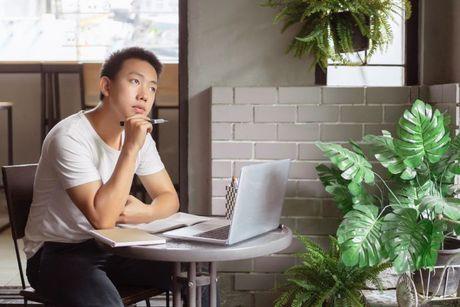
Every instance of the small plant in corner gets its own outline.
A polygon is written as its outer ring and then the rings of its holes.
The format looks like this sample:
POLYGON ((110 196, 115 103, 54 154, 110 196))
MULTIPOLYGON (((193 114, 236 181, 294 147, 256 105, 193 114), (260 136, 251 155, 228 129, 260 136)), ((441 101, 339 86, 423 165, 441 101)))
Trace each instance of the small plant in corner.
POLYGON ((396 137, 384 130, 380 136, 368 135, 362 139, 369 151, 384 168, 386 174, 378 174, 374 169, 363 149, 356 142, 350 142, 350 150, 338 144, 320 143, 316 144, 332 162, 331 166, 322 164, 317 167, 318 174, 327 192, 331 194, 344 217, 337 231, 338 242, 341 252, 341 259, 347 266, 372 267, 389 260, 397 273, 410 272, 424 268, 431 268, 436 264, 438 253, 443 247, 444 240, 448 237, 455 237, 460 231, 460 199, 456 198, 460 190, 458 185, 454 185, 454 176, 460 174, 460 139, 458 135, 450 139, 450 117, 420 100, 416 100, 410 108, 404 112, 397 124, 396 137))
POLYGON ((300 264, 292 267, 285 272, 287 279, 286 284, 283 289, 284 291, 275 302, 275 307, 290 306, 345 306, 349 307, 360 306, 364 306, 364 298, 360 290, 366 287, 366 282, 370 282, 381 289, 381 282, 378 276, 380 272, 391 266, 391 264, 385 263, 370 267, 361 268, 357 266, 354 267, 346 266, 341 260, 339 247, 337 241, 334 237, 330 237, 331 248, 327 252, 304 236, 298 236, 298 239, 302 242, 305 247, 305 252, 296 254, 302 262, 300 264))

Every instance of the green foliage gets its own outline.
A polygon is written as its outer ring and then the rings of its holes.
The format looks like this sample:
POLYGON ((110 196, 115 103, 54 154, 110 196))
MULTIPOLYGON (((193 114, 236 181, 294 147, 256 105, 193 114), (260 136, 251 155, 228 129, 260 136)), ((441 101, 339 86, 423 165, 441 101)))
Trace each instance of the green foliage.
POLYGON ((330 168, 323 164, 319 164, 316 168, 318 175, 324 186, 327 192, 332 195, 336 204, 340 211, 344 214, 351 210, 353 206, 353 197, 350 193, 348 189, 348 181, 342 178, 340 170, 334 166, 330 168))
POLYGON ((332 194, 338 207, 345 215, 337 233, 343 263, 351 267, 361 267, 374 266, 389 259, 398 273, 409 272, 422 268, 429 268, 435 265, 438 252, 446 235, 459 233, 460 227, 460 200, 454 197, 459 194, 460 186, 454 185, 454 175, 460 173, 460 137, 450 138, 449 118, 422 101, 417 99, 410 108, 404 112, 397 124, 397 137, 393 137, 389 132, 383 131, 381 136, 367 135, 362 140, 370 147, 369 151, 387 171, 387 180, 373 171, 366 155, 355 142, 351 142, 353 152, 336 144, 317 143, 317 145, 332 162, 333 167, 329 168, 323 165, 318 166, 318 174, 327 192, 332 194), (372 185, 378 187, 378 194, 370 193, 367 188, 372 185), (380 207, 376 207, 376 200, 380 200, 380 207))
POLYGON ((400 119, 397 128, 397 132, 399 139, 394 140, 396 149, 404 159, 404 164, 412 168, 418 168, 423 162, 427 162, 433 164, 439 161, 448 149, 450 141, 449 131, 444 126, 444 116, 437 110, 433 111, 431 106, 417 99, 414 103, 410 111, 406 110, 400 119))
POLYGON ((329 251, 324 250, 304 236, 297 236, 305 247, 306 251, 297 255, 301 261, 301 264, 292 267, 285 272, 287 279, 282 295, 275 302, 275 307, 288 306, 323 306, 323 303, 333 306, 364 306, 363 296, 360 290, 365 288, 367 280, 368 281, 380 288, 381 284, 378 274, 392 265, 387 263, 379 264, 373 267, 360 268, 347 266, 341 262, 339 247, 335 238, 331 237, 331 247, 329 251))
POLYGON ((372 171, 372 165, 361 155, 344 148, 340 145, 334 144, 321 143, 317 143, 317 145, 331 161, 334 165, 338 167, 342 172, 341 176, 347 180, 351 180, 359 185, 363 181, 370 184, 374 182, 374 174, 372 171))
POLYGON ((444 198, 440 196, 428 196, 423 198, 420 204, 420 209, 422 213, 426 210, 431 212, 428 214, 433 213, 436 215, 441 215, 445 216, 450 219, 455 220, 460 220, 460 210, 459 212, 460 204, 460 199, 454 198, 444 198))
POLYGON ((392 33, 390 23, 393 14, 399 14, 404 6, 406 19, 410 17, 411 13, 410 0, 308 0, 264 0, 263 6, 279 9, 278 13, 274 18, 274 23, 283 22, 282 32, 293 26, 298 28, 297 34, 288 47, 287 52, 292 52, 297 58, 310 53, 315 56, 314 64, 318 63, 324 70, 328 64, 328 59, 344 64, 352 64, 348 56, 343 53, 355 52, 352 37, 358 33, 369 39, 369 47, 366 59, 361 59, 362 64, 377 51, 385 49, 392 38, 392 33))
POLYGON ((402 157, 398 155, 398 154, 393 143, 393 139, 390 132, 386 131, 382 131, 382 136, 366 135, 363 139, 365 143, 372 145, 372 149, 376 152, 374 152, 375 157, 383 166, 387 168, 390 173, 395 175, 400 174, 402 179, 411 179, 415 177, 415 170, 405 165, 402 157))
POLYGON ((320 163, 316 168, 318 175, 324 186, 326 191, 332 195, 337 206, 342 213, 344 215, 353 208, 353 205, 368 204, 373 204, 375 201, 374 197, 370 195, 366 188, 362 184, 358 184, 349 180, 344 179, 341 175, 341 171, 334 165, 330 167, 320 163))
POLYGON ((373 266, 379 264, 384 258, 384 250, 380 243, 381 227, 382 223, 378 216, 378 207, 371 205, 358 205, 345 215, 344 220, 341 224, 337 232, 338 241, 343 251, 342 256, 342 260, 346 265, 351 266, 359 265, 359 267, 373 266))
MULTIPOLYGON (((383 232, 382 237, 394 266, 398 271, 402 272, 413 271, 421 268, 417 260, 420 257, 426 257, 426 251, 431 250, 432 240, 436 241, 435 248, 439 249, 443 239, 442 235, 439 237, 436 231, 433 238, 433 225, 432 221, 424 219, 419 219, 419 214, 416 208, 400 208, 385 216, 385 222, 382 228, 383 232)), ((431 264, 433 261, 424 261, 431 264)), ((436 255, 434 255, 434 261, 436 260, 436 255)))

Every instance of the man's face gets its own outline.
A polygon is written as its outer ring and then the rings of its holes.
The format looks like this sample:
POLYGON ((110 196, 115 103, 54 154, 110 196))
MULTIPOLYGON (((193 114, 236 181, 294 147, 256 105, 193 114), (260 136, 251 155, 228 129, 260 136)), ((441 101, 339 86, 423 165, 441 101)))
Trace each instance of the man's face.
POLYGON ((121 69, 115 77, 110 83, 109 98, 111 107, 119 114, 119 120, 123 120, 127 117, 137 114, 141 114, 145 116, 149 113, 153 105, 157 89, 157 81, 158 77, 156 71, 148 62, 137 59, 129 59, 124 61, 121 69))

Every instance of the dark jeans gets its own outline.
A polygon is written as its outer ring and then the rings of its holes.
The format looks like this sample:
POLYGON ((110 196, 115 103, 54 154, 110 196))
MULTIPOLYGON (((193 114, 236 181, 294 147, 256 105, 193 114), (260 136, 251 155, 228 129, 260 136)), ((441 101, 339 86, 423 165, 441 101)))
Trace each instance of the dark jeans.
POLYGON ((158 262, 126 258, 114 255, 101 248, 93 239, 79 243, 64 243, 46 242, 42 248, 27 263, 27 276, 30 284, 47 298, 52 301, 53 305, 64 306, 123 306, 120 296, 116 288, 123 285, 150 286, 161 289, 169 290, 171 286, 171 280, 172 264, 167 262, 158 262))

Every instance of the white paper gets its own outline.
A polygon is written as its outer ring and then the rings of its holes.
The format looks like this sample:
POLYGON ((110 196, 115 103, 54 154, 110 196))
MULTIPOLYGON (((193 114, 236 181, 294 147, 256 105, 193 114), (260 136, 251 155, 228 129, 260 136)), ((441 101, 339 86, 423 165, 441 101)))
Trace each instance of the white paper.
POLYGON ((118 226, 125 228, 133 228, 140 229, 146 231, 150 233, 156 233, 163 232, 169 230, 192 225, 214 219, 211 217, 201 216, 179 212, 174 214, 167 218, 153 221, 149 223, 133 224, 119 224, 118 226))

